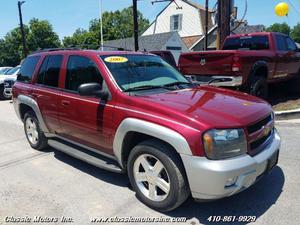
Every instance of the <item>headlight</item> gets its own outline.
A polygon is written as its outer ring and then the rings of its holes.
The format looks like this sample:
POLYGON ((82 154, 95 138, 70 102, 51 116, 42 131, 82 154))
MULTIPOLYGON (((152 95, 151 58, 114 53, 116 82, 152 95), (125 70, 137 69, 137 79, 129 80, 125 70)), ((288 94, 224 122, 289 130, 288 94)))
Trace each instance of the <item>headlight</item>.
POLYGON ((243 129, 234 129, 218 130, 214 129, 207 132, 203 135, 203 141, 206 154, 207 158, 215 160, 230 158, 240 155, 245 154, 247 151, 247 143, 245 134, 243 129))

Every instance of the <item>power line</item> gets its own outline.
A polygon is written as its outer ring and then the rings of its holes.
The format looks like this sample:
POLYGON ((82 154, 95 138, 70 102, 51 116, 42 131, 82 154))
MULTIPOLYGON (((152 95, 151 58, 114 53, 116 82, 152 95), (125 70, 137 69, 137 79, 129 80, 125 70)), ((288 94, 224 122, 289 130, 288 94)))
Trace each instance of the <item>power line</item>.
POLYGON ((300 11, 298 11, 298 10, 293 3, 289 0, 288 1, 290 4, 294 9, 299 16, 300 16, 300 11))

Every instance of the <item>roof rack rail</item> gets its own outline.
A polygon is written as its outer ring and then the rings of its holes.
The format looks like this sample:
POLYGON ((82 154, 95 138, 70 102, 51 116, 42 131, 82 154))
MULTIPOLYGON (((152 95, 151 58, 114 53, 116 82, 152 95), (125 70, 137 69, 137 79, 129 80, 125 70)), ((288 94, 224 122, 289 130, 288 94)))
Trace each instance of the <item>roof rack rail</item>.
POLYGON ((45 52, 59 51, 70 50, 81 50, 80 48, 74 47, 69 47, 65 48, 52 48, 40 49, 31 53, 32 54, 40 53, 45 52))

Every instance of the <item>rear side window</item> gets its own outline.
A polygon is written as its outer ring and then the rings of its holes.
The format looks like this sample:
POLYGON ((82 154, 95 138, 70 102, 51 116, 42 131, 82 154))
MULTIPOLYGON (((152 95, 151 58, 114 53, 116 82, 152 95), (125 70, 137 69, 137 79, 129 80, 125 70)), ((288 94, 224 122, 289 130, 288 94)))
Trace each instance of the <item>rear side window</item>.
POLYGON ((287 49, 285 39, 285 37, 281 35, 277 34, 275 36, 276 42, 276 46, 277 50, 282 51, 286 51, 287 49))
POLYGON ((234 37, 226 39, 223 49, 226 50, 265 50, 269 49, 269 40, 268 36, 244 36, 242 37, 234 37))
POLYGON ((29 56, 31 57, 27 57, 22 64, 17 80, 21 82, 24 82, 29 83, 31 80, 35 69, 40 58, 40 56, 29 56))
POLYGON ((80 85, 87 83, 98 83, 102 85, 103 81, 103 79, 98 69, 96 64, 90 59, 86 57, 80 56, 70 56, 68 61, 67 68, 67 72, 65 84, 65 89, 71 91, 78 92, 78 89, 80 85))
POLYGON ((58 87, 59 80, 59 76, 61 65, 62 65, 63 57, 62 55, 56 55, 52 56, 47 56, 44 60, 39 73, 37 83, 40 84, 51 87, 58 87))

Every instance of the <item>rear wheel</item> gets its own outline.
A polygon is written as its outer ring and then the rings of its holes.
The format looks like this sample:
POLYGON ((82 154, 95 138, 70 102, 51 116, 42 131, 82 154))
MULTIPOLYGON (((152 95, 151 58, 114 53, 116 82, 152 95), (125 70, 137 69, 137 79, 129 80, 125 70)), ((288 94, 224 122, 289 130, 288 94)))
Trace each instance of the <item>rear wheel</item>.
POLYGON ((152 141, 146 141, 134 147, 129 156, 128 163, 128 173, 131 184, 136 193, 137 197, 146 205, 156 210, 163 211, 170 211, 181 205, 188 197, 190 193, 187 180, 185 174, 182 164, 175 153, 168 146, 158 142, 152 141))
POLYGON ((267 99, 268 97, 268 93, 269 89, 268 88, 268 84, 266 78, 262 77, 254 76, 251 81, 250 84, 250 89, 249 93, 254 96, 256 96, 263 99, 267 99))
POLYGON ((45 149, 48 146, 47 139, 44 134, 42 130, 40 128, 38 120, 36 116, 33 111, 27 111, 24 117, 24 128, 26 136, 27 139, 32 148, 33 148, 40 151, 45 149))

